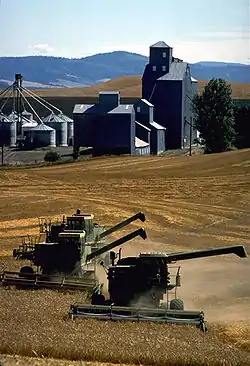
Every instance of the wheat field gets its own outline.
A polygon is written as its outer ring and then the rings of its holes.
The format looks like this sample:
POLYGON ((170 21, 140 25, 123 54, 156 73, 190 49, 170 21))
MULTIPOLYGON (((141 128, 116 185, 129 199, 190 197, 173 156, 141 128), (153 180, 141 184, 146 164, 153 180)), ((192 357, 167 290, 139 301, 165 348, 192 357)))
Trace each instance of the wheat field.
MULTIPOLYGON (((93 158, 89 160, 58 166, 0 171, 0 271, 20 268, 21 264, 11 257, 13 248, 20 244, 20 236, 27 234, 38 235, 38 217, 56 218, 66 214, 71 214, 79 207, 83 213, 94 213, 95 221, 108 225, 114 224, 142 210, 146 217, 146 223, 136 222, 116 234, 114 239, 143 224, 148 234, 146 241, 135 239, 123 246, 123 255, 137 254, 141 251, 160 251, 169 252, 243 244, 250 254, 250 150, 240 150, 221 154, 173 157, 163 156, 141 157, 137 156, 93 158)), ((188 309, 204 310, 209 330, 206 335, 191 326, 104 322, 93 320, 78 320, 73 322, 66 318, 71 303, 86 300, 83 293, 66 293, 47 290, 35 291, 20 291, 0 288, 0 361, 5 365, 103 365, 119 364, 168 365, 181 364, 198 365, 250 365, 250 267, 249 258, 243 259, 231 255, 218 257, 185 261, 181 263, 182 273, 182 285, 179 291, 188 309)))

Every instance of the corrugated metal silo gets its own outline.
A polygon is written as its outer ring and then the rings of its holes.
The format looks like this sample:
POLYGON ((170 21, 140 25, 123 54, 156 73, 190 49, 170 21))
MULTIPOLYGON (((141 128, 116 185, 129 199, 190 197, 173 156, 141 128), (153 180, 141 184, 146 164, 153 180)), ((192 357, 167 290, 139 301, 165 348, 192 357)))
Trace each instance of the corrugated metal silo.
POLYGON ((16 131, 16 121, 13 117, 13 120, 11 120, 4 116, 2 116, 2 117, 0 120, 0 143, 1 145, 5 145, 11 147, 15 147, 16 145, 17 136, 16 131))
POLYGON ((25 137, 29 140, 31 132, 30 134, 30 130, 31 131, 36 127, 38 126, 38 122, 34 120, 27 119, 24 117, 23 116, 22 123, 22 132, 25 137))
POLYGON ((8 116, 8 119, 13 122, 15 121, 16 123, 16 135, 20 135, 21 133, 21 120, 19 120, 18 115, 16 111, 12 111, 8 116))
POLYGON ((46 147, 44 146, 51 147, 56 147, 56 130, 44 124, 40 124, 35 127, 31 129, 29 129, 27 134, 29 139, 32 144, 38 147, 46 147))
POLYGON ((67 135, 68 129, 67 122, 63 119, 61 118, 57 115, 53 113, 51 113, 51 114, 44 118, 43 117, 43 122, 47 124, 46 125, 52 128, 56 131, 56 145, 59 146, 64 147, 68 146, 67 135))
POLYGON ((67 122, 67 135, 68 145, 71 146, 73 145, 74 129, 74 124, 73 119, 72 119, 66 115, 62 113, 58 114, 58 116, 63 120, 67 122))

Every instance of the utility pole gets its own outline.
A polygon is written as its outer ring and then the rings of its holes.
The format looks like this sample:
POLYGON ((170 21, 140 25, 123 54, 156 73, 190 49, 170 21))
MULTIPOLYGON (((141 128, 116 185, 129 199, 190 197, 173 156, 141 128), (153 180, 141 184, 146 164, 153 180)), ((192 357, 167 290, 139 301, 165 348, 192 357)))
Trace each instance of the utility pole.
POLYGON ((2 165, 4 165, 4 146, 2 143, 1 152, 1 157, 2 165))
POLYGON ((185 123, 187 123, 190 127, 189 139, 190 143, 189 150, 189 156, 192 156, 192 131, 193 125, 185 119, 185 123))
MULTIPOLYGON (((189 155, 192 156, 192 128, 194 127, 193 124, 187 121, 185 117, 185 122, 190 126, 189 141, 190 142, 189 151, 189 155)), ((192 97, 191 99, 187 93, 186 96, 193 105, 193 102, 192 97)))

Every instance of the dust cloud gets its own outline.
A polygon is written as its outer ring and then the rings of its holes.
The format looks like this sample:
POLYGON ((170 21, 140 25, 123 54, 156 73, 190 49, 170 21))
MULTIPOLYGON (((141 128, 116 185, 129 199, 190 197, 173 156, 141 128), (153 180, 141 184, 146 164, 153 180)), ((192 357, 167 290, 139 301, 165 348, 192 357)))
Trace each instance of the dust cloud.
POLYGON ((250 321, 250 262, 249 258, 242 259, 233 255, 227 256, 191 260, 181 263, 181 271, 182 281, 181 286, 178 290, 178 296, 184 300, 185 309, 190 310, 203 310, 207 320, 214 322, 250 321))

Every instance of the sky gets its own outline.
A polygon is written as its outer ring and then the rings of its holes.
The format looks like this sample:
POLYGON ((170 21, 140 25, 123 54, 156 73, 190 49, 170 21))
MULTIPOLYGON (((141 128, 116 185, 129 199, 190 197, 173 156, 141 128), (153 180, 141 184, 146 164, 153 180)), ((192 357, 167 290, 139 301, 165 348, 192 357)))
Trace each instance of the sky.
POLYGON ((0 22, 2 31, 0 33, 0 56, 13 56, 44 55, 74 58, 86 57, 94 54, 119 50, 133 52, 149 56, 149 46, 158 41, 164 41, 173 48, 174 56, 191 63, 201 61, 216 61, 250 63, 250 0, 153 0, 153 2, 142 0, 0 0, 0 22))

